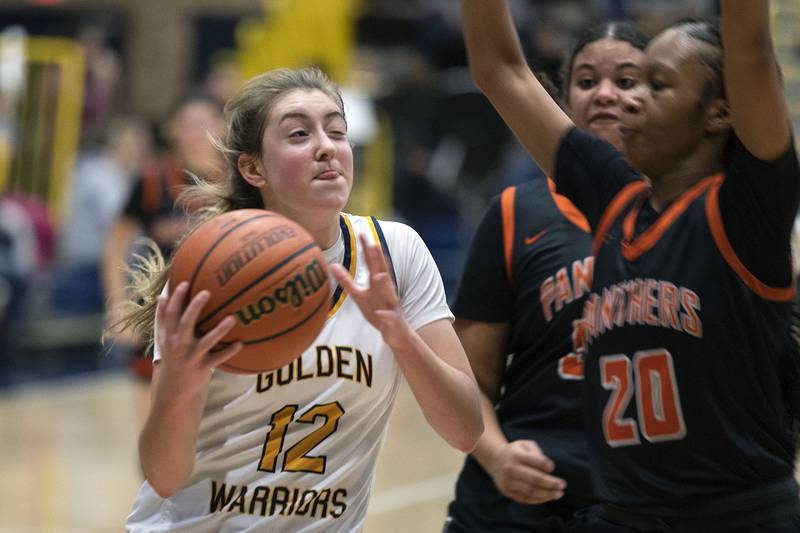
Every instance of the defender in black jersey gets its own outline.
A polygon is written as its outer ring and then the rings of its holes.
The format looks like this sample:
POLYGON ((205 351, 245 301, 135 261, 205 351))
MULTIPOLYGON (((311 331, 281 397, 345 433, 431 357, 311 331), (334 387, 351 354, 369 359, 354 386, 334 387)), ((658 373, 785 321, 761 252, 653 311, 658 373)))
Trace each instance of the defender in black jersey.
MULTIPOLYGON (((492 477, 473 455, 468 456, 457 484, 455 501, 450 505, 448 531, 526 531, 538 524, 551 523, 563 527, 576 509, 589 505, 592 501, 582 417, 582 362, 571 353, 572 344, 570 336, 573 321, 579 318, 583 301, 588 294, 592 275, 591 238, 585 218, 573 208, 563 212, 549 192, 547 180, 538 179, 506 190, 491 205, 475 237, 453 308, 457 320, 456 327, 488 400, 496 403, 496 423, 509 443, 524 441, 527 446, 538 446, 542 453, 521 449, 516 453, 526 453, 528 460, 515 467, 541 470, 542 475, 550 474, 566 482, 568 496, 542 505, 526 505, 503 495, 492 477), (494 390, 487 391, 488 372, 481 372, 482 365, 476 363, 469 327, 470 322, 499 324, 507 336, 497 348, 506 347, 496 361, 494 390)), ((482 459, 489 461, 487 452, 482 459)))
POLYGON ((710 23, 686 20, 664 31, 648 45, 644 68, 646 83, 629 103, 623 116, 626 159, 603 143, 572 128, 569 119, 550 102, 522 60, 505 2, 465 1, 465 24, 471 67, 481 87, 544 170, 555 176, 558 192, 567 196, 586 214, 594 234, 595 268, 592 294, 586 304, 579 337, 586 341, 585 375, 590 462, 601 507, 597 513, 608 531, 745 532, 800 531, 800 501, 794 476, 795 446, 780 372, 790 354, 790 307, 795 288, 790 261, 789 237, 800 194, 800 172, 770 39, 768 2, 764 0, 722 0, 722 34, 710 23))
MULTIPOLYGON (((584 520, 578 511, 594 503, 586 454, 582 408, 583 362, 571 352, 573 323, 578 318, 591 283, 593 261, 588 221, 565 197, 549 192, 555 185, 542 177, 508 189, 492 202, 477 231, 454 304, 458 332, 483 391, 485 432, 474 452, 467 459, 456 486, 456 499, 450 505, 446 531, 568 531, 584 520)), ((618 123, 625 92, 632 90, 642 77, 638 67, 648 38, 629 24, 614 22, 588 28, 579 40, 563 70, 567 73, 560 92, 577 124, 620 147, 618 123)))

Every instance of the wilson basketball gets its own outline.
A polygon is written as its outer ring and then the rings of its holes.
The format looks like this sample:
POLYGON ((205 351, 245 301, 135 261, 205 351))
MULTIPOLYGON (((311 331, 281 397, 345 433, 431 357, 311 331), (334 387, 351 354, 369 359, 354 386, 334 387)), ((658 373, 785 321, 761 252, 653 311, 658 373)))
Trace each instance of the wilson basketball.
POLYGON ((175 253, 169 279, 170 288, 183 281, 189 282, 189 300, 204 288, 210 291, 210 298, 203 310, 197 324, 198 334, 206 333, 228 315, 233 315, 237 323, 219 344, 226 345, 242 340, 244 346, 239 353, 219 368, 238 373, 253 373, 269 371, 287 364, 299 356, 319 334, 327 317, 331 295, 327 264, 322 253, 308 232, 298 224, 277 213, 255 209, 231 211, 203 223, 184 239, 175 253))

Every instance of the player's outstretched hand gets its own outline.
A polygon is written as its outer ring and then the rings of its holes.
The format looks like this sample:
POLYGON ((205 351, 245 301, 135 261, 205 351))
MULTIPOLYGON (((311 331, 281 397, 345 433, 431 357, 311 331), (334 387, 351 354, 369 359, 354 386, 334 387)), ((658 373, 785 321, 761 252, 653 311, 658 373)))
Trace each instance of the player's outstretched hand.
POLYGON ((366 320, 382 333, 386 343, 390 346, 395 342, 400 342, 403 335, 407 334, 410 328, 402 312, 396 289, 393 282, 385 256, 379 248, 368 242, 364 236, 360 236, 362 247, 369 273, 369 285, 365 287, 357 285, 344 266, 337 264, 331 265, 331 272, 336 280, 357 304, 366 320))
POLYGON ((523 504, 539 504, 561 498, 566 487, 566 482, 562 479, 551 475, 555 468, 553 461, 543 454, 536 442, 529 440, 518 440, 507 443, 493 458, 490 473, 498 490, 506 497, 523 504))
POLYGON ((236 343, 218 351, 211 351, 217 344, 235 325, 235 319, 231 316, 226 317, 218 325, 201 337, 197 337, 195 332, 197 321, 203 308, 209 300, 209 293, 205 290, 198 293, 184 308, 184 304, 188 290, 188 283, 182 281, 175 289, 171 295, 162 294, 159 298, 156 314, 156 339, 161 356, 161 363, 164 373, 171 375, 170 380, 179 380, 184 388, 177 389, 189 392, 196 386, 205 386, 210 379, 212 369, 235 355, 242 347, 242 343, 236 343))

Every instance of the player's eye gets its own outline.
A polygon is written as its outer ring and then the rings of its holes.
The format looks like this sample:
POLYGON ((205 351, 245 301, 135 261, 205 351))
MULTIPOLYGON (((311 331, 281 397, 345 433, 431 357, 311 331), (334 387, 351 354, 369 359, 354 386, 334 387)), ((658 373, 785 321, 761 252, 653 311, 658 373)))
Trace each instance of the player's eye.
POLYGON ((657 92, 662 90, 668 87, 668 84, 664 81, 656 77, 652 77, 648 79, 648 84, 651 90, 657 92))
POLYGON ((296 129, 298 130, 292 130, 289 135, 289 137, 303 137, 308 135, 306 131, 301 129, 296 129))
POLYGON ((629 90, 635 87, 638 83, 638 79, 631 77, 622 77, 617 82, 617 86, 624 90, 629 90))
POLYGON ((581 78, 576 81, 577 87, 583 90, 588 90, 592 88, 596 85, 596 81, 592 78, 581 78))

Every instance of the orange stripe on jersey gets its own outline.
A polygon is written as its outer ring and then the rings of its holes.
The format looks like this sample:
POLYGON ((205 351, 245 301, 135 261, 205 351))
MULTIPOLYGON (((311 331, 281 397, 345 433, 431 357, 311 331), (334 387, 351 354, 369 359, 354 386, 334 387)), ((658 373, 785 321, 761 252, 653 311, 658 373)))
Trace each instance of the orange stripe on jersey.
POLYGON ((503 236, 503 246, 507 278, 510 284, 513 284, 512 269, 512 258, 514 239, 515 226, 514 215, 514 203, 516 187, 512 186, 505 189, 501 195, 501 209, 503 236))
POLYGON ((643 181, 636 181, 627 185, 621 190, 617 194, 606 208, 600 220, 594 237, 593 248, 593 255, 596 255, 602 243, 609 228, 622 209, 629 204, 633 197, 650 187, 643 181))
POLYGON ((717 174, 703 179, 681 194, 658 218, 655 223, 651 226, 638 237, 634 239, 635 220, 641 207, 645 202, 639 202, 626 217, 624 224, 624 237, 622 251, 623 257, 629 261, 635 260, 645 252, 651 249, 680 215, 687 209, 691 202, 704 193, 717 179, 721 179, 721 175, 717 174))
POLYGON ((591 231, 589 223, 584 215, 568 198, 556 192, 556 186, 554 181, 548 177, 547 179, 548 187, 551 193, 551 195, 557 207, 566 218, 576 226, 585 232, 589 233, 591 231))
POLYGON ((796 279, 792 275, 792 283, 787 287, 775 287, 767 285, 750 272, 738 257, 732 247, 728 238, 720 215, 718 199, 719 189, 724 181, 724 177, 720 175, 715 180, 706 197, 706 213, 713 238, 719 250, 730 267, 749 288, 757 295, 765 300, 776 301, 790 301, 794 298, 796 286, 796 279))

